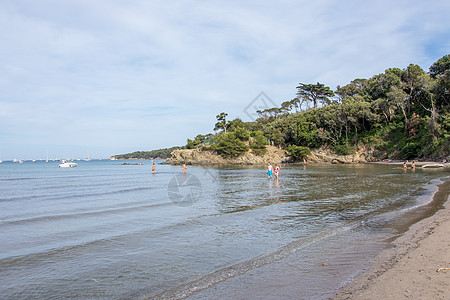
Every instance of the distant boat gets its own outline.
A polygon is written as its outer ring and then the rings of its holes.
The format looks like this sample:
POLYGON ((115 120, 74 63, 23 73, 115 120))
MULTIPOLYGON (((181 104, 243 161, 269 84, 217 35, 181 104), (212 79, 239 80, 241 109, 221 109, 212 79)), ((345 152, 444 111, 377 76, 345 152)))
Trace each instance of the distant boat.
POLYGON ((61 165, 60 163, 59 166, 61 168, 68 168, 77 167, 77 163, 66 161, 62 161, 61 165))
POLYGON ((86 159, 83 160, 86 161, 91 161, 91 157, 89 153, 86 159))

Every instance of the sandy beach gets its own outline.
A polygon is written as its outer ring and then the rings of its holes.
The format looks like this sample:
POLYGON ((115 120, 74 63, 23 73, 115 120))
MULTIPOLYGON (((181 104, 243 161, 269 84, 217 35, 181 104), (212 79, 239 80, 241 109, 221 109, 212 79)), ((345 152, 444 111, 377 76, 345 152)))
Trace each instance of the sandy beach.
POLYGON ((376 259, 370 269, 354 279, 346 286, 339 291, 333 299, 450 299, 450 270, 445 269, 450 267, 450 206, 449 199, 450 181, 447 181, 439 186, 439 190, 435 196, 435 201, 440 199, 444 204, 442 209, 432 216, 412 225, 406 233, 394 241, 392 247, 382 252, 376 259))

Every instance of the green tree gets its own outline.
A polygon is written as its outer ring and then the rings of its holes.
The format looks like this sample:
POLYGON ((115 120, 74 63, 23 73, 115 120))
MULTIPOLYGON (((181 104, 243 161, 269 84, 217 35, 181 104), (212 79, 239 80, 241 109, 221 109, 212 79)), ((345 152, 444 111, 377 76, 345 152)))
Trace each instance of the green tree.
POLYGON ((294 145, 289 145, 288 149, 287 147, 287 152, 290 157, 295 161, 306 159, 307 155, 311 155, 310 149, 306 147, 294 145))
POLYGON ((333 91, 328 87, 318 82, 317 84, 306 84, 300 83, 297 87, 297 92, 298 98, 300 98, 313 103, 315 110, 319 101, 323 104, 330 104, 331 102, 330 97, 333 97, 334 95, 333 91))
POLYGON ((252 133, 253 138, 250 142, 250 147, 256 155, 264 155, 267 151, 266 147, 267 143, 267 139, 264 136, 262 131, 257 131, 252 133))
POLYGON ((236 137, 237 138, 242 141, 248 141, 250 136, 250 132, 246 129, 241 127, 238 127, 233 130, 235 131, 233 131, 236 137))
POLYGON ((450 70, 450 54, 444 56, 437 61, 429 68, 430 74, 431 76, 435 77, 438 75, 442 75, 448 70, 450 70))
POLYGON ((226 118, 228 115, 227 113, 223 112, 216 116, 217 121, 218 121, 215 125, 214 129, 215 131, 220 130, 224 130, 225 133, 227 133, 227 128, 229 124, 228 123, 226 119, 226 118))
POLYGON ((247 145, 237 138, 234 132, 230 132, 228 133, 224 133, 220 135, 216 143, 212 145, 212 149, 220 155, 224 157, 235 157, 240 155, 248 151, 249 149, 247 145))
POLYGON ((411 112, 411 106, 415 101, 419 92, 423 90, 426 86, 428 81, 428 76, 422 68, 417 65, 411 64, 404 70, 402 78, 404 82, 404 89, 407 94, 408 92, 408 97, 406 98, 407 112, 409 115, 411 112))

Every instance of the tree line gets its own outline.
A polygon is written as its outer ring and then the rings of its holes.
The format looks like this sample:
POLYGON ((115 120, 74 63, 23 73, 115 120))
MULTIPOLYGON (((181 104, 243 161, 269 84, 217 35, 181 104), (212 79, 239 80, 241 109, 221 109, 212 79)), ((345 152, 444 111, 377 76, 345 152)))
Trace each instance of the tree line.
POLYGON ((419 65, 411 64, 404 69, 390 68, 368 79, 356 79, 344 86, 338 86, 335 91, 321 83, 312 84, 300 83, 296 88, 296 98, 282 102, 280 106, 257 111, 258 119, 252 122, 244 122, 240 119, 228 120, 228 114, 223 112, 216 116, 217 122, 214 127, 214 134, 198 135, 193 139, 188 139, 185 147, 189 149, 198 148, 214 151, 220 155, 228 157, 241 155, 250 149, 260 155, 265 153, 265 146, 271 142, 282 147, 299 158, 306 155, 310 148, 329 147, 339 154, 352 154, 357 147, 368 147, 374 150, 374 154, 380 159, 387 158, 407 159, 450 155, 450 55, 446 55, 435 62, 426 73, 419 65))
POLYGON ((172 148, 167 148, 148 151, 138 151, 131 153, 117 155, 113 156, 117 159, 146 159, 161 158, 165 159, 170 157, 172 151, 177 149, 181 149, 183 147, 170 147, 172 148))

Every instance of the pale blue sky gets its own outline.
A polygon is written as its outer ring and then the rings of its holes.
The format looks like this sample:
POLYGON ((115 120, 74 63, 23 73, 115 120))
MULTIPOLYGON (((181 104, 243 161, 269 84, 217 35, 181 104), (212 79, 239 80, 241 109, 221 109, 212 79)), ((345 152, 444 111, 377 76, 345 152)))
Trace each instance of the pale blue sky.
POLYGON ((2 160, 44 158, 48 150, 50 157, 87 157, 106 158, 113 154, 181 145, 197 134, 212 132, 217 114, 224 111, 234 118, 250 119, 243 111, 262 90, 277 104, 294 98, 298 83, 324 83, 333 89, 356 78, 368 78, 390 67, 406 68, 412 62, 427 70, 432 63, 450 52, 450 0, 424 1, 411 0, 395 1, 201 1, 80 0, 76 1, 44 0, 1 0, 0 5, 0 151, 2 160))

